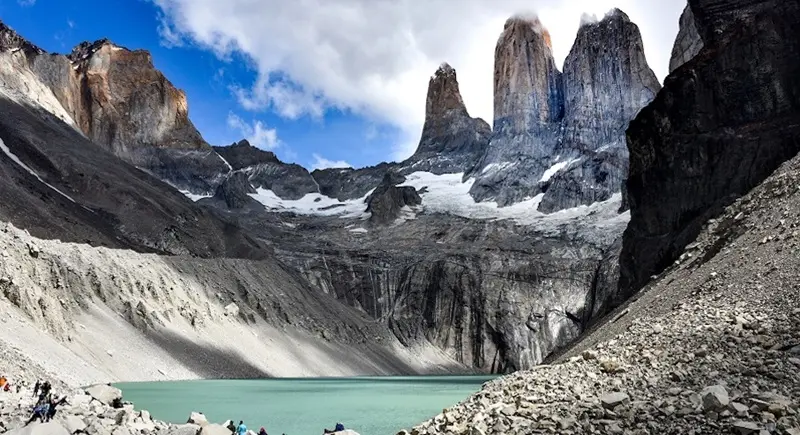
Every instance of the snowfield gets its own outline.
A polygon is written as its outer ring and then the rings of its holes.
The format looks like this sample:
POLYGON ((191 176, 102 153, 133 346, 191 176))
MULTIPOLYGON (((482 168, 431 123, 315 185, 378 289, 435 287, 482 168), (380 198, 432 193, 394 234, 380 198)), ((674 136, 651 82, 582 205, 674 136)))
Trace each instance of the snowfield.
MULTIPOLYGON (((393 224, 398 225, 406 221, 415 219, 418 214, 449 214, 472 219, 493 220, 512 220, 521 225, 541 225, 556 224, 575 219, 585 219, 593 221, 593 225, 613 225, 629 220, 629 213, 617 214, 621 201, 621 194, 615 194, 609 200, 587 206, 581 206, 546 215, 537 209, 544 195, 540 194, 516 204, 500 208, 496 202, 476 202, 468 192, 476 180, 470 179, 462 182, 463 173, 437 175, 429 172, 415 172, 408 175, 405 182, 398 186, 411 186, 416 188, 423 200, 421 206, 404 208, 402 214, 393 224)), ((249 195, 271 211, 281 213, 292 213, 311 216, 337 216, 343 218, 356 218, 364 220, 371 216, 366 211, 367 206, 366 202, 372 190, 360 198, 343 201, 317 193, 308 194, 297 200, 282 199, 269 189, 258 188, 256 193, 249 195)), ((552 175, 574 163, 576 159, 554 164, 545 175, 549 179, 552 175)), ((181 192, 194 201, 210 196, 193 194, 186 191, 181 192)))
POLYGON ((302 215, 335 216, 339 216, 343 218, 359 218, 370 217, 366 210, 366 200, 374 189, 369 191, 364 197, 352 200, 342 201, 318 193, 308 194, 297 200, 293 200, 283 199, 277 196, 273 191, 268 189, 258 188, 256 194, 249 194, 252 198, 264 205, 269 211, 284 212, 290 212, 302 215))

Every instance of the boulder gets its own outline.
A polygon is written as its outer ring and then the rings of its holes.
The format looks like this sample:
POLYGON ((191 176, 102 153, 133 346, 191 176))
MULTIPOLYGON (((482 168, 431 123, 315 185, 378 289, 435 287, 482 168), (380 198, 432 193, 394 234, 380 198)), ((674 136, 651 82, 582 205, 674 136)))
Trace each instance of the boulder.
POLYGON ((222 425, 218 424, 207 424, 202 426, 197 435, 231 435, 231 431, 226 427, 222 425))
POLYGON ((77 416, 73 415, 64 415, 61 419, 63 425, 70 434, 75 434, 73 433, 85 431, 87 426, 83 419, 77 416))
POLYGON ((34 424, 6 432, 6 435, 70 435, 70 432, 58 422, 47 422, 49 423, 34 424))
POLYGON ((119 389, 106 384, 99 384, 90 387, 85 390, 91 397, 100 402, 109 406, 113 406, 122 399, 122 391, 119 389))
POLYGON ((722 385, 715 385, 704 388, 701 392, 700 395, 702 399, 703 408, 705 412, 714 411, 718 411, 722 410, 728 406, 730 402, 727 390, 722 385))
POLYGON ((230 303, 229 305, 225 306, 224 311, 225 311, 225 315, 231 317, 235 317, 239 315, 240 311, 239 306, 234 303, 230 303))
POLYGON ((206 417, 203 413, 196 412, 192 412, 186 423, 198 425, 202 427, 208 425, 208 421, 206 417))
MULTIPOLYGON (((172 426, 170 429, 170 435, 198 435, 201 430, 201 426, 195 424, 187 423, 187 424, 172 426)), ((227 435, 230 435, 230 431, 228 431, 227 435)))
POLYGON ((626 404, 630 401, 630 397, 626 393, 618 392, 614 392, 605 395, 601 397, 601 403, 603 407, 610 410, 614 410, 618 406, 626 404))

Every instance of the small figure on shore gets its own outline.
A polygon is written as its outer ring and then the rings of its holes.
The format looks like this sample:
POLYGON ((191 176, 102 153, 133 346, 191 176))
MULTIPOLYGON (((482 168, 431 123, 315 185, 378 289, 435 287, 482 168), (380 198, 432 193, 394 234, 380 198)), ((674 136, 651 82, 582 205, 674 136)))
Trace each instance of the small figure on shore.
POLYGON ((330 434, 343 431, 346 429, 342 423, 336 423, 335 428, 334 430, 324 429, 323 435, 324 434, 330 434))
POLYGON ((240 419, 240 422, 236 429, 236 433, 239 435, 246 435, 247 429, 246 425, 240 419))
POLYGON ((36 397, 38 395, 41 385, 41 384, 40 380, 37 380, 34 386, 33 395, 33 397, 36 397))
POLYGON ((233 421, 233 419, 229 419, 228 422, 227 428, 230 430, 231 434, 237 433, 236 432, 236 426, 233 421))
POLYGON ((268 435, 268 434, 264 427, 261 427, 259 433, 258 431, 258 435, 268 435))

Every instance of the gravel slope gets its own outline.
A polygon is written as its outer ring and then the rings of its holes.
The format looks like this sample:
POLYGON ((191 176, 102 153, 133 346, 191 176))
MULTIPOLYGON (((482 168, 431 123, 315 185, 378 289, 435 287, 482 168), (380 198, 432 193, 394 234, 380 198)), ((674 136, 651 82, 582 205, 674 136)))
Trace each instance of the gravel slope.
POLYGON ((411 431, 415 434, 519 434, 542 433, 696 434, 719 433, 800 434, 800 265, 800 156, 786 163, 758 187, 726 209, 724 214, 708 223, 695 243, 691 244, 678 262, 627 304, 608 316, 596 329, 550 365, 504 377, 486 384, 482 391, 411 431))

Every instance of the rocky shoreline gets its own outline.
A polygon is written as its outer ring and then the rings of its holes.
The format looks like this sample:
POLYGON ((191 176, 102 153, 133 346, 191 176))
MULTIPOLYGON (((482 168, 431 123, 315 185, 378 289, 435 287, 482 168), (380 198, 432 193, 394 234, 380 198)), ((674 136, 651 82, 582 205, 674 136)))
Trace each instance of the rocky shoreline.
MULTIPOLYGON (((231 435, 231 420, 220 424, 209 422, 203 413, 191 412, 186 424, 174 424, 153 419, 147 410, 136 410, 131 402, 123 401, 122 391, 110 385, 100 384, 83 389, 65 389, 63 385, 55 381, 54 396, 67 398, 66 404, 59 406, 54 417, 48 422, 37 421, 24 425, 30 417, 37 400, 32 393, 33 387, 30 380, 16 380, 12 378, 10 382, 19 383, 21 388, 17 391, 16 385, 8 392, 0 392, 0 433, 7 435, 72 435, 76 434, 101 435, 231 435)), ((359 435, 351 429, 335 433, 341 435, 359 435)), ((252 430, 248 430, 247 435, 257 435, 252 430)))

